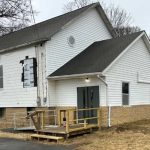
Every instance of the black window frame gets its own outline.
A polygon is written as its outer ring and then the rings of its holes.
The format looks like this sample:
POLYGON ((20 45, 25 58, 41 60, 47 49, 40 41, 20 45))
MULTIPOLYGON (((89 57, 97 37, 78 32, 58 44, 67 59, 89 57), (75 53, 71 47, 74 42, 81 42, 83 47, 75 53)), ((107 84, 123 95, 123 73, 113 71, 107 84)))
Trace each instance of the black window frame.
POLYGON ((129 105, 130 95, 130 83, 128 82, 124 82, 123 80, 122 85, 122 105, 125 106, 129 106, 130 104, 129 105), (124 89, 123 90, 123 88, 124 88, 124 89), (126 100, 126 98, 127 98, 127 99, 126 100))

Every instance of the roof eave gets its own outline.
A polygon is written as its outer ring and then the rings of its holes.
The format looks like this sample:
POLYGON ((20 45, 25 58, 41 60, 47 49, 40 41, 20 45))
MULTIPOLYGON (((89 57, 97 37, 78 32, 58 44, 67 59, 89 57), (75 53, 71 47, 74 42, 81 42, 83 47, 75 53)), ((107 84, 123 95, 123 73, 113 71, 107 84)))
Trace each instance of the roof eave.
POLYGON ((98 1, 97 3, 92 3, 94 4, 90 6, 92 7, 90 7, 84 11, 79 15, 72 19, 63 26, 61 28, 51 35, 51 37, 58 33, 59 32, 67 27, 69 26, 67 25, 69 25, 76 20, 82 16, 80 15, 83 15, 93 8, 95 8, 100 5, 98 1))
POLYGON ((77 74, 65 75, 55 76, 51 76, 51 75, 47 77, 47 79, 54 80, 67 79, 77 78, 81 78, 85 77, 83 78, 89 77, 98 76, 96 75, 105 76, 100 72, 95 72, 91 73, 87 73, 77 74))
POLYGON ((104 22, 104 23, 106 26, 108 30, 112 36, 113 37, 115 38, 116 36, 116 34, 113 27, 108 18, 104 10, 100 4, 100 2, 98 6, 98 3, 95 7, 100 16, 104 22))
POLYGON ((49 40, 48 38, 43 38, 45 39, 34 40, 36 41, 29 42, 19 45, 5 49, 0 50, 0 53, 3 53, 8 52, 12 50, 19 49, 17 48, 22 48, 26 46, 35 45, 42 43, 49 40))

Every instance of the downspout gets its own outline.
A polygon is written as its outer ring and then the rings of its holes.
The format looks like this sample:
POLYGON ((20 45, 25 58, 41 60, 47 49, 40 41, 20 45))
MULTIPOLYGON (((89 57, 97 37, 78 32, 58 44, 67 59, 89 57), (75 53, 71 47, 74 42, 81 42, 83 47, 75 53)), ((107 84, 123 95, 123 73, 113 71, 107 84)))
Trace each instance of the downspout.
POLYGON ((107 116, 108 120, 108 127, 111 127, 111 106, 109 105, 108 96, 108 85, 104 79, 99 75, 96 76, 105 84, 106 90, 106 104, 108 107, 108 118, 107 116))

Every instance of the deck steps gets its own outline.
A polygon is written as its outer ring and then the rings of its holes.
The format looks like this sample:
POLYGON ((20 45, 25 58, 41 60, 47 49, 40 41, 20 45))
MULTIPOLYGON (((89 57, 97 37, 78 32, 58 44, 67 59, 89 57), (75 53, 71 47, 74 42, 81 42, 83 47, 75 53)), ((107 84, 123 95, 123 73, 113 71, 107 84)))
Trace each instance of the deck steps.
POLYGON ((65 138, 56 136, 46 135, 36 134, 32 134, 31 137, 31 139, 37 138, 38 140, 43 139, 52 140, 56 140, 57 142, 65 140, 63 139, 65 138))

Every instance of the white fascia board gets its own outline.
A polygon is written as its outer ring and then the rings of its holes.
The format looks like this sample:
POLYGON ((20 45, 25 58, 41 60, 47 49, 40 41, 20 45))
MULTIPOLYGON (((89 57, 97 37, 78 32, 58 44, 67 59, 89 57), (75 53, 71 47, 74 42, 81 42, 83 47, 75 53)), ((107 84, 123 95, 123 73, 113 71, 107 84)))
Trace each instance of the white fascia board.
POLYGON ((96 3, 94 4, 86 10, 81 13, 81 14, 77 16, 73 19, 71 20, 62 27, 61 28, 60 30, 62 30, 66 28, 71 24, 77 20, 78 19, 82 17, 80 16, 82 16, 88 12, 90 10, 96 7, 97 5, 98 7, 98 3, 96 3))
POLYGON ((119 57, 115 57, 117 58, 113 61, 112 62, 108 67, 106 67, 102 73, 103 74, 105 75, 108 70, 116 63, 117 63, 118 60, 131 48, 144 34, 145 36, 145 33, 143 32, 130 44, 129 45, 120 55, 117 56, 119 57))
POLYGON ((77 74, 69 75, 57 76, 47 77, 47 79, 54 80, 67 79, 77 78, 81 78, 86 77, 84 78, 88 77, 97 76, 98 75, 103 77, 104 75, 100 72, 96 72, 94 73, 89 73, 77 74))
POLYGON ((147 34, 146 33, 145 31, 144 33, 143 40, 145 44, 149 51, 150 53, 150 40, 147 34))

